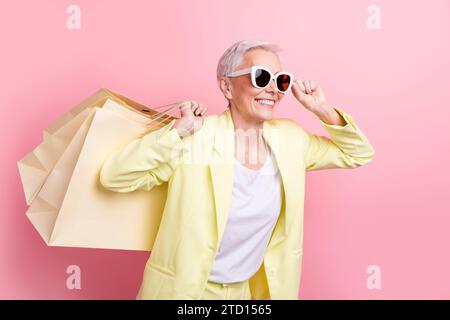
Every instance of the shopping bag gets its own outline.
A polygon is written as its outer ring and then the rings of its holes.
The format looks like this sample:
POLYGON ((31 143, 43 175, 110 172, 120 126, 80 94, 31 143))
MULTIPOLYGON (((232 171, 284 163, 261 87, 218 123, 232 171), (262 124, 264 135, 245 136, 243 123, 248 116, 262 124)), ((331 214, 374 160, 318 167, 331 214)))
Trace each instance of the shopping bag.
POLYGON ((141 112, 150 116, 155 116, 165 111, 160 110, 165 109, 170 110, 173 104, 170 104, 166 106, 156 107, 151 108, 145 105, 135 101, 121 94, 106 88, 101 88, 89 96, 80 103, 68 111, 44 129, 44 141, 49 136, 59 133, 62 128, 71 120, 84 110, 87 108, 96 106, 100 107, 108 98, 119 102, 141 112))
POLYGON ((65 150, 75 134, 87 117, 91 108, 87 108, 74 117, 63 126, 59 128, 58 132, 46 135, 44 141, 22 159, 18 161, 18 166, 26 201, 29 206, 47 178, 49 174, 62 154, 65 150))
MULTIPOLYGON (((167 186, 163 184, 149 192, 139 191, 127 194, 116 193, 105 189, 99 184, 98 176, 103 161, 110 152, 127 144, 130 140, 169 124, 175 118, 165 113, 176 107, 175 103, 162 112, 137 104, 123 102, 129 99, 107 98, 103 104, 97 102, 98 106, 81 110, 75 117, 83 112, 87 114, 79 128, 72 138, 32 202, 27 212, 28 217, 46 243, 51 246, 68 246, 98 248, 141 250, 151 250, 159 225, 166 198, 167 186)), ((48 137, 52 136, 64 126, 60 126, 50 131, 48 137)))
POLYGON ((96 106, 101 107, 105 101, 109 98, 127 105, 136 110, 140 110, 150 116, 157 116, 159 112, 136 102, 122 95, 105 88, 101 88, 88 97, 79 104, 64 114, 46 128, 44 129, 43 140, 45 140, 31 152, 17 162, 27 205, 30 205, 33 200, 45 181, 48 175, 83 122, 89 113, 91 108, 96 106))

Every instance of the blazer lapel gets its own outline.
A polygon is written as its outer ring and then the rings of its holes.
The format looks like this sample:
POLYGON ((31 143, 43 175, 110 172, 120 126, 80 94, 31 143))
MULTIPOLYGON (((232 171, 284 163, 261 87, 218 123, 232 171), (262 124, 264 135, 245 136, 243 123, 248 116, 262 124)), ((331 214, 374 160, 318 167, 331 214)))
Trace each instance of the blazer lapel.
POLYGON ((234 150, 234 127, 229 108, 221 114, 218 115, 213 147, 213 153, 210 166, 210 170, 213 188, 216 212, 217 241, 217 245, 219 245, 222 238, 228 215, 231 202, 233 178, 234 150))
POLYGON ((287 167, 288 163, 287 150, 282 142, 287 141, 285 137, 282 137, 282 133, 281 129, 275 126, 272 121, 265 121, 263 128, 263 136, 270 148, 277 164, 280 174, 282 182, 282 201, 281 210, 267 248, 271 248, 286 238, 286 226, 288 223, 288 217, 286 209, 288 203, 291 187, 290 189, 291 182, 287 167))

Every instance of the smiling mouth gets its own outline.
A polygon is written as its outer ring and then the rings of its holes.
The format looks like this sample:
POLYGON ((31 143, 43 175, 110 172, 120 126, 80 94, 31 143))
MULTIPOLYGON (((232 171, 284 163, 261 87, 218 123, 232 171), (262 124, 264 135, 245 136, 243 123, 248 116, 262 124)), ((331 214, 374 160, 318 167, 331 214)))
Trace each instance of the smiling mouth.
POLYGON ((271 99, 264 99, 256 98, 255 100, 260 107, 268 108, 272 109, 275 104, 275 101, 271 99))

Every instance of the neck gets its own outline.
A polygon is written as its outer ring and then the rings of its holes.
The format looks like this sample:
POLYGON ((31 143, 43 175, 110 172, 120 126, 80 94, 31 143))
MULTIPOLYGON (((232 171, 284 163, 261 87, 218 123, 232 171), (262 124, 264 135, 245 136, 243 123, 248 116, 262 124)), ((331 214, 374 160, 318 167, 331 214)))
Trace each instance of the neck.
POLYGON ((266 145, 262 133, 264 121, 256 121, 247 118, 235 108, 231 106, 230 110, 231 116, 233 122, 235 135, 235 158, 241 162, 250 163, 264 163, 266 151, 266 145))
POLYGON ((251 130, 255 130, 259 137, 261 134, 261 130, 263 129, 264 121, 259 120, 255 121, 254 119, 250 119, 243 114, 239 112, 240 111, 236 108, 230 107, 230 111, 235 131, 239 129, 244 131, 251 130))

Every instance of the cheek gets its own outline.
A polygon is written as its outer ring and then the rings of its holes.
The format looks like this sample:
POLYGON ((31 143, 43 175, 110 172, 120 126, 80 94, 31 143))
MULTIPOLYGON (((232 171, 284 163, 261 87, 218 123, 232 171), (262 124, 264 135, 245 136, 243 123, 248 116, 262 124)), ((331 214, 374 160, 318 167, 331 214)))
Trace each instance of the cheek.
POLYGON ((238 95, 236 95, 237 100, 242 104, 247 104, 251 106, 257 96, 260 95, 260 91, 257 90, 253 90, 256 88, 249 88, 251 89, 241 90, 238 95))
POLYGON ((254 98, 259 94, 261 93, 261 89, 256 88, 251 84, 250 79, 242 78, 241 81, 237 82, 237 88, 239 88, 239 93, 237 94, 243 98, 254 98))
POLYGON ((245 86, 247 87, 243 88, 242 93, 245 97, 249 99, 253 99, 260 94, 261 94, 261 90, 258 89, 253 87, 254 86, 245 86))

